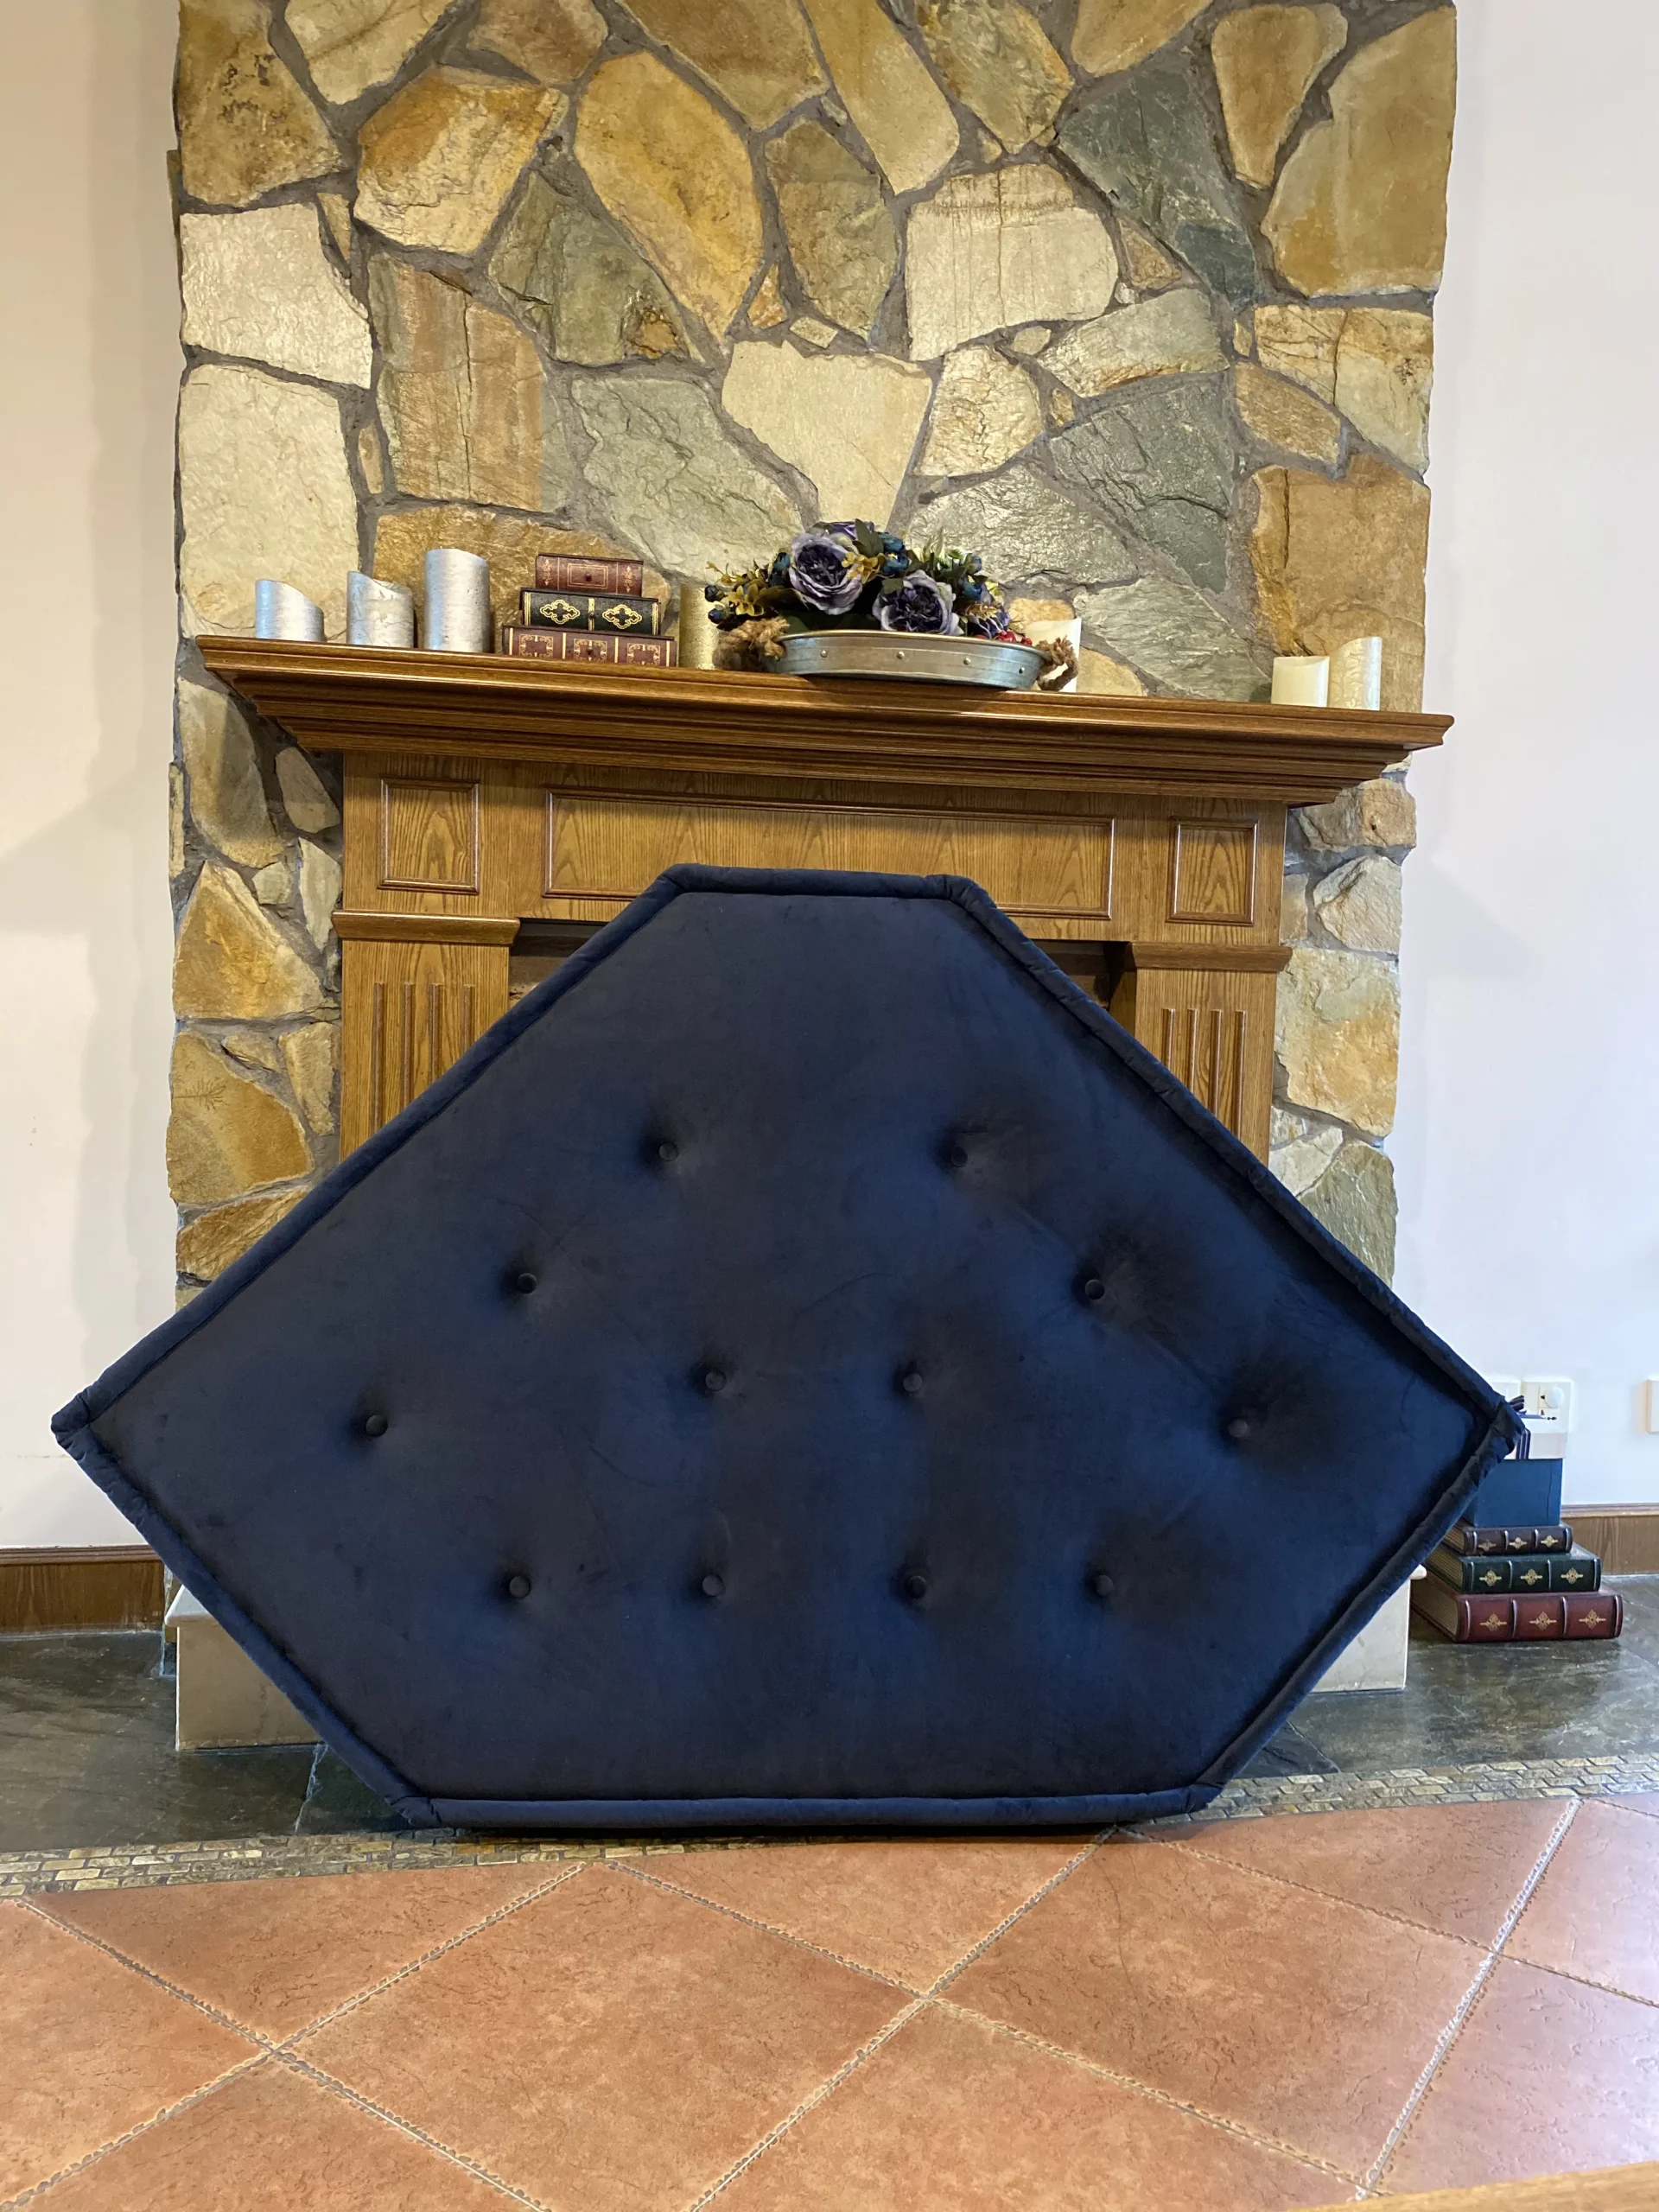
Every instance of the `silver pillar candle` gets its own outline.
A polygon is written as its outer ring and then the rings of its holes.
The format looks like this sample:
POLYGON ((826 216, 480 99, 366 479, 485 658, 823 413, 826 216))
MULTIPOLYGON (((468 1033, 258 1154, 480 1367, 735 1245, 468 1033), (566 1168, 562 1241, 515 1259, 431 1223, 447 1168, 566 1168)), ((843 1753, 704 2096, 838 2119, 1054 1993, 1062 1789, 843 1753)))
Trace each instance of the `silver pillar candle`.
POLYGON ((255 587, 255 636, 261 639, 321 642, 324 637, 324 620, 321 609, 290 584, 272 579, 259 579, 255 587))
POLYGON ((489 566, 486 558, 459 549, 442 547, 428 551, 425 557, 423 642, 426 650, 487 654, 493 648, 489 566))
POLYGON ((354 645, 410 648, 415 645, 414 594, 405 586, 355 571, 348 575, 347 607, 347 642, 354 645))

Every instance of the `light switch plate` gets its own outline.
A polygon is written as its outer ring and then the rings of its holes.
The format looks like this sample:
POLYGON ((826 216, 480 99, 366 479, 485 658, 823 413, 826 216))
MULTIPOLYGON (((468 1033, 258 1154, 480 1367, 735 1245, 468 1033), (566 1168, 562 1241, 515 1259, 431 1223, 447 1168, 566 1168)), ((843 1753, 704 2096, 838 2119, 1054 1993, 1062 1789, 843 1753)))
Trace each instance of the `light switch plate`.
POLYGON ((1652 1376, 1645 1378, 1644 1395, 1644 1424, 1647 1433, 1659 1435, 1659 1376, 1652 1376))

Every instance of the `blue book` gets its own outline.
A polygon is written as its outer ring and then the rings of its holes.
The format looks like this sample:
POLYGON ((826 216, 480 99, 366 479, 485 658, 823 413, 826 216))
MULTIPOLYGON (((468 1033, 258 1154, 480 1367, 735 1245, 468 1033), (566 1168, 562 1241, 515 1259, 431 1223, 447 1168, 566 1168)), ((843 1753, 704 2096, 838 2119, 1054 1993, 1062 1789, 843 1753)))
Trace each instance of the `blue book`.
POLYGON ((1560 1459, 1510 1459, 1498 1463, 1480 1484, 1463 1510, 1462 1519, 1478 1527, 1548 1526, 1560 1522, 1563 1462, 1560 1459))

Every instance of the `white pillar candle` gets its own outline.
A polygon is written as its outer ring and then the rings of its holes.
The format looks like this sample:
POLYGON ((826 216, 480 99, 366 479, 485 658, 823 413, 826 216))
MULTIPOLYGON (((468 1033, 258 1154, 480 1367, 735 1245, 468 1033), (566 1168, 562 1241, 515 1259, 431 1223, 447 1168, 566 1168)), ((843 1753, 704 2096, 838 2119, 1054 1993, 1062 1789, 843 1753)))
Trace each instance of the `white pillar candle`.
POLYGON ((354 645, 410 648, 415 644, 414 594, 405 586, 355 571, 348 575, 347 607, 347 642, 354 645))
MULTIPOLYGON (((1080 669, 1082 625, 1081 616, 1069 619, 1046 618, 1028 620, 1021 626, 1034 645, 1069 640, 1080 669)), ((1075 692, 1077 688, 1077 676, 1075 672, 1065 683, 1053 688, 1064 692, 1075 692)))
POLYGON ((425 557, 423 643, 427 650, 486 654, 493 650, 489 566, 486 558, 459 549, 440 547, 429 551, 425 557))
POLYGON ((259 579, 255 587, 255 636, 261 639, 321 642, 324 637, 324 620, 321 609, 290 584, 272 579, 259 579))
POLYGON ((1328 657, 1277 656, 1274 660, 1271 694, 1272 703, 1322 708, 1327 704, 1330 668, 1328 657))
POLYGON ((1381 706, 1382 640, 1379 635, 1357 638, 1339 647, 1331 658, 1330 704, 1336 707, 1356 709, 1379 710, 1381 706))

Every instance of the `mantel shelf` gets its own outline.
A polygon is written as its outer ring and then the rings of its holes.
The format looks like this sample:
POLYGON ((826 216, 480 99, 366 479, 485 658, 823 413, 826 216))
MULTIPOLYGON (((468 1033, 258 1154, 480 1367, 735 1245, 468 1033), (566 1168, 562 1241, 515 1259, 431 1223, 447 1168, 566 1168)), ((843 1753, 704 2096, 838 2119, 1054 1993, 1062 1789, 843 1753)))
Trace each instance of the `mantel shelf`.
POLYGON ((1314 804, 1443 739, 1450 717, 1173 699, 1003 692, 875 679, 839 682, 692 669, 625 669, 206 635, 197 640, 207 668, 310 751, 524 761, 569 767, 653 769, 666 772, 1045 791, 1171 794, 1314 804))

